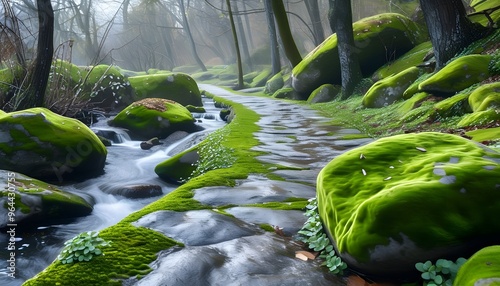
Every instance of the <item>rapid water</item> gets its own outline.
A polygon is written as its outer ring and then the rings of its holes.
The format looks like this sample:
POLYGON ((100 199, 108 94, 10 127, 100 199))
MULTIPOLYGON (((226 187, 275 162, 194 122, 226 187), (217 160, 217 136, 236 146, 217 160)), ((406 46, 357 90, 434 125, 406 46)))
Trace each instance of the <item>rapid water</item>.
POLYGON ((160 185, 164 196, 177 187, 167 183, 158 178, 154 171, 156 165, 182 150, 199 142, 208 134, 226 123, 219 118, 219 109, 215 108, 212 99, 203 98, 206 114, 194 114, 198 121, 198 125, 202 126, 204 130, 189 135, 168 145, 156 146, 149 150, 141 150, 140 145, 141 141, 132 141, 124 130, 107 126, 106 120, 101 120, 90 127, 95 131, 106 130, 116 134, 113 145, 107 148, 108 152, 104 175, 81 182, 61 185, 60 189, 77 194, 94 204, 93 212, 88 216, 76 219, 65 223, 40 226, 35 230, 25 233, 16 233, 17 238, 16 245, 16 279, 7 276, 7 260, 11 251, 7 251, 7 241, 8 237, 5 231, 0 232, 0 286, 18 286, 41 271, 53 261, 61 251, 64 242, 84 231, 99 230, 115 224, 131 213, 156 200, 161 196, 143 199, 130 199, 117 195, 106 194, 102 189, 129 185, 144 184, 160 185))

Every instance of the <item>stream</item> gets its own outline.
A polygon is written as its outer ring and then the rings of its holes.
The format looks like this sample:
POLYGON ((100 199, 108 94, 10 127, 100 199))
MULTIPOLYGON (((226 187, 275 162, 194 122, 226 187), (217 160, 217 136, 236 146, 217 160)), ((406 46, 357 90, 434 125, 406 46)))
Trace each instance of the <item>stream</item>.
POLYGON ((7 243, 8 237, 5 231, 0 233, 0 243, 3 247, 0 253, 0 285, 5 286, 21 285, 25 281, 44 269, 55 259, 62 249, 64 242, 85 231, 100 230, 117 223, 131 213, 160 198, 154 197, 142 199, 131 199, 116 195, 107 194, 102 190, 129 185, 160 185, 164 196, 174 190, 178 186, 169 184, 161 180, 153 171, 156 165, 180 151, 198 143, 208 134, 225 125, 219 116, 219 109, 214 106, 213 100, 203 97, 203 102, 206 113, 193 115, 198 119, 198 125, 202 126, 204 130, 190 134, 178 140, 166 138, 163 145, 155 146, 149 150, 141 150, 140 145, 141 141, 132 141, 124 130, 107 126, 107 118, 102 118, 90 128, 96 132, 108 132, 115 134, 112 146, 107 147, 108 151, 104 175, 77 183, 62 184, 61 189, 77 194, 94 204, 93 212, 89 215, 65 223, 40 226, 35 230, 25 233, 18 233, 16 256, 16 279, 7 276, 7 260, 11 251, 7 251, 7 243))

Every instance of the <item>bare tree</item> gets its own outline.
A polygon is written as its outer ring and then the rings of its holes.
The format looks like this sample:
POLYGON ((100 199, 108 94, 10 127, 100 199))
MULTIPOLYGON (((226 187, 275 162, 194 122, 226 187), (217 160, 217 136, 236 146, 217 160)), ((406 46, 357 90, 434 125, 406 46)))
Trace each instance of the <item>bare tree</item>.
POLYGON ((226 5, 227 5, 231 28, 233 34, 234 42, 235 47, 237 56, 238 76, 238 83, 236 89, 241 89, 244 87, 243 78, 243 72, 241 56, 239 48, 238 36, 237 35, 232 12, 230 0, 226 0, 226 5))
POLYGON ((295 66, 302 60, 302 58, 298 50, 292 35, 286 11, 282 0, 271 0, 273 11, 277 24, 283 45, 283 47, 285 54, 293 68, 295 66))
POLYGON ((203 71, 207 71, 207 69, 198 54, 195 42, 193 38, 193 36, 191 32, 188 20, 184 3, 184 0, 178 0, 179 5, 182 16, 183 22, 183 27, 188 37, 190 45, 192 50, 193 56, 199 66, 203 71))
POLYGON ((315 45, 317 45, 321 44, 324 40, 324 32, 321 20, 319 9, 318 0, 304 0, 307 10, 308 13, 312 24, 314 41, 315 45))
POLYGON ((281 69, 281 65, 279 53, 279 45, 278 43, 276 29, 271 0, 265 0, 266 19, 267 19, 269 33, 271 53, 272 71, 272 75, 277 74, 281 69))

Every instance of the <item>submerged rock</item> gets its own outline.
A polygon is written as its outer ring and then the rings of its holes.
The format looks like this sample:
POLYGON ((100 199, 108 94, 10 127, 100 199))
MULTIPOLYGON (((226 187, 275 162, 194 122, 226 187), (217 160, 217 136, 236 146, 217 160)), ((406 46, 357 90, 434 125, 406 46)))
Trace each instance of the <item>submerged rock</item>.
POLYGON ((121 186, 107 185, 103 185, 99 187, 103 192, 114 195, 120 195, 127 198, 137 199, 138 198, 146 198, 158 196, 163 194, 162 188, 158 185, 148 184, 136 184, 132 185, 125 185, 121 186))
POLYGON ((178 103, 173 101, 159 98, 148 98, 133 103, 119 113, 113 120, 108 123, 113 126, 124 128, 130 131, 130 135, 132 139, 147 140, 154 137, 162 139, 175 132, 180 130, 185 131, 195 131, 197 128, 195 124, 195 120, 190 112, 185 107, 178 103))
POLYGON ((25 110, 13 112, 0 115, 0 168, 19 172, 38 179, 52 179, 62 180, 66 178, 86 177, 102 173, 106 159, 107 151, 104 145, 94 133, 85 125, 78 120, 58 115, 45 108, 32 108, 25 110))
POLYGON ((180 153, 164 161, 156 166, 154 170, 157 175, 162 179, 168 182, 179 184, 183 183, 190 178, 197 167, 198 162, 200 158, 197 148, 191 148, 180 153))
POLYGON ((350 267, 367 275, 396 279, 404 279, 418 276, 414 264, 419 262, 441 258, 452 259, 471 254, 485 246, 500 242, 500 222, 495 218, 500 211, 500 153, 456 135, 429 132, 425 133, 399 135, 381 139, 362 147, 351 150, 335 158, 319 173, 317 185, 318 209, 326 229, 341 257, 350 267))
POLYGON ((85 216, 91 213, 93 209, 89 203, 79 196, 59 189, 56 187, 16 172, 0 170, 0 176, 6 187, 0 191, 0 228, 5 228, 10 223, 14 223, 24 227, 40 225, 45 225, 62 220, 66 220, 77 217, 85 216), (13 212, 15 216, 9 216, 8 212, 13 212))

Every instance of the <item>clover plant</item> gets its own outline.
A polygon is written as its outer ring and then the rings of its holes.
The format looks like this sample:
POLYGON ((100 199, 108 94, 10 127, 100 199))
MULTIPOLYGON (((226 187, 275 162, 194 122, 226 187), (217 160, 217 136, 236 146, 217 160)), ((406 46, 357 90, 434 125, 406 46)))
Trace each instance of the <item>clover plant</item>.
POLYGON ((65 242, 64 244, 65 246, 62 251, 58 258, 63 264, 69 264, 75 262, 89 261, 95 256, 104 255, 99 247, 105 247, 110 245, 111 241, 106 241, 98 236, 98 232, 94 231, 89 231, 80 234, 72 239, 65 242))
POLYGON ((342 261, 340 257, 337 256, 333 246, 330 241, 325 232, 319 216, 316 197, 309 200, 309 204, 306 206, 307 210, 305 214, 308 218, 301 230, 297 233, 300 235, 299 240, 303 241, 310 249, 320 252, 320 257, 325 259, 324 266, 327 266, 332 274, 343 275, 343 272, 347 267, 346 263, 342 261))
POLYGON ((454 262, 449 260, 443 259, 438 259, 435 265, 430 261, 416 263, 415 267, 418 271, 422 272, 421 276, 424 281, 424 286, 451 286, 461 265, 465 264, 466 258, 459 258, 454 262))

